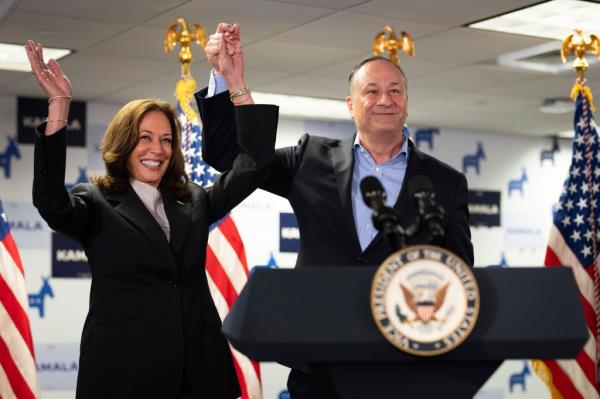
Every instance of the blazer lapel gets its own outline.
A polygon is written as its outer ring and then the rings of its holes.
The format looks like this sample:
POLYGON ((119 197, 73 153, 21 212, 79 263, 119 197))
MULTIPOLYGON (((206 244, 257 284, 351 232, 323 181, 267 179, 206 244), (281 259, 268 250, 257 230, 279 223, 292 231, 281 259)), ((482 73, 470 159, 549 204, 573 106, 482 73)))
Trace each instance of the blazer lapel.
POLYGON ((170 229, 170 242, 173 249, 177 254, 180 251, 184 243, 189 226, 192 206, 190 201, 185 202, 179 201, 171 194, 167 188, 161 187, 161 194, 165 208, 165 212, 169 221, 170 229))
POLYGON ((125 193, 111 194, 107 195, 107 199, 116 203, 113 209, 138 229, 140 233, 147 237, 150 240, 154 247, 165 260, 170 267, 176 269, 176 264, 172 253, 163 231, 146 208, 133 189, 130 186, 125 193))
POLYGON ((354 221, 351 194, 351 188, 354 163, 354 157, 353 144, 355 135, 347 139, 340 141, 338 146, 331 149, 332 161, 336 177, 336 182, 340 199, 342 206, 342 211, 343 217, 346 227, 344 230, 349 232, 351 247, 355 252, 360 253, 360 245, 354 221))

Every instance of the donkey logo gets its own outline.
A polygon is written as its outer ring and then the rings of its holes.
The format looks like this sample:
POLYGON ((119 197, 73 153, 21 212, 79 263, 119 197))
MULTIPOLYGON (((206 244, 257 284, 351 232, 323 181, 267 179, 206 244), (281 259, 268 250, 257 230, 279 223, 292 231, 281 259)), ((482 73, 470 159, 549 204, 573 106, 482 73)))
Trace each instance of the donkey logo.
POLYGON ((433 143, 434 139, 434 135, 438 134, 440 133, 438 128, 424 128, 422 129, 418 129, 415 134, 415 143, 418 148, 421 148, 420 142, 424 142, 428 143, 429 150, 433 150, 434 145, 433 143))
POLYGON ((522 170, 522 175, 520 179, 512 180, 509 181, 508 186, 508 193, 510 198, 512 191, 520 191, 521 195, 522 198, 524 194, 524 183, 529 181, 525 169, 522 170))
POLYGON ((45 314, 45 297, 50 295, 50 299, 54 297, 53 291, 49 283, 49 278, 42 277, 43 282, 42 286, 40 290, 37 294, 29 294, 28 297, 29 303, 29 307, 38 309, 39 315, 40 318, 44 318, 45 314))
POLYGON ((540 164, 543 165, 545 159, 546 160, 551 160, 553 167, 555 162, 554 159, 554 154, 560 150, 559 146, 558 139, 557 137, 553 137, 552 140, 552 147, 549 149, 545 149, 541 151, 540 156, 540 164))
POLYGON ((0 155, 0 167, 4 168, 4 174, 5 178, 10 178, 11 174, 11 158, 15 157, 18 159, 22 158, 16 142, 16 138, 8 136, 8 144, 0 155))
POLYGON ((511 374, 509 378, 509 389, 512 394, 513 390, 514 385, 521 385, 522 392, 526 392, 526 376, 531 374, 527 363, 525 360, 523 370, 520 372, 511 374))
POLYGON ((467 169, 471 167, 475 169, 477 175, 481 174, 480 173, 480 160, 485 159, 485 154, 482 143, 478 141, 477 146, 477 150, 475 154, 468 154, 463 157, 463 173, 465 174, 467 173, 467 169))

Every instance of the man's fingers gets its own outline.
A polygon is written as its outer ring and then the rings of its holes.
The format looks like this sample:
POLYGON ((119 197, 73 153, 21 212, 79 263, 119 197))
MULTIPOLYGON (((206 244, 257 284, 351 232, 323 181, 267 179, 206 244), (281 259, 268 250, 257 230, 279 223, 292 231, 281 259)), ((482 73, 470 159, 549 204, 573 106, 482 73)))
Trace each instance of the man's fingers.
POLYGON ((225 23, 219 23, 216 33, 220 33, 231 32, 235 29, 233 24, 225 23))

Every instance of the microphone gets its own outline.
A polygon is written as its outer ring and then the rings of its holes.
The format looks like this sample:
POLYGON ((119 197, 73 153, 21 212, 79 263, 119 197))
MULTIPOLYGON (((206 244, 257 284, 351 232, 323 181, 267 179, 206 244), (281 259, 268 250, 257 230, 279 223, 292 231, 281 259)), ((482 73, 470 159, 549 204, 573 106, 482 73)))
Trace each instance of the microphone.
POLYGON ((367 206, 374 210, 378 210, 384 205, 387 198, 386 192, 381 183, 376 177, 372 176, 367 176, 361 180, 360 184, 360 188, 363 199, 367 206))
POLYGON ((432 244, 439 246, 443 244, 445 234, 443 226, 444 209, 437 205, 435 200, 436 195, 431 182, 426 176, 418 175, 412 178, 408 183, 407 188, 410 195, 417 206, 419 214, 422 219, 422 223, 426 224, 430 235, 430 240, 432 244))
POLYGON ((385 205, 385 201, 387 197, 385 190, 379 180, 373 176, 367 176, 360 181, 360 189, 363 199, 367 206, 373 210, 372 220, 375 228, 384 234, 392 250, 395 251, 406 246, 406 238, 398 222, 398 216, 393 209, 385 205))

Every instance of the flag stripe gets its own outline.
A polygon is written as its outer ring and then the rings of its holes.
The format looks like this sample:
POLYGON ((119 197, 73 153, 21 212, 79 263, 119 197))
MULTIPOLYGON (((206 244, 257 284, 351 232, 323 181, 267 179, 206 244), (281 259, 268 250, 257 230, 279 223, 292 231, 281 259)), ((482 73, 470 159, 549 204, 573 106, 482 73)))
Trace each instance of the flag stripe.
POLYGON ((237 362, 238 366, 241 370, 244 376, 244 380, 247 392, 253 397, 262 396, 262 389, 260 381, 260 376, 256 372, 255 365, 257 362, 252 361, 248 358, 233 348, 231 348, 234 358, 237 362))
MULTIPOLYGON (((545 262, 548 267, 554 267, 562 265, 571 268, 574 273, 576 280, 578 280, 578 287, 590 285, 593 285, 592 280, 584 268, 576 266, 574 267, 559 258, 549 245, 547 249, 545 262)), ((581 289, 578 290, 584 312, 584 314, 588 327, 592 332, 596 330, 596 320, 595 311, 589 301, 583 293, 581 289)), ((560 242, 564 243, 560 235, 554 239, 558 246, 562 245, 560 242)), ((574 256, 570 260, 570 262, 578 262, 574 256)), ((562 251, 563 254, 569 250, 564 248, 562 251)), ((595 352, 595 343, 594 345, 594 354, 595 352)), ((593 286, 591 290, 593 291, 593 286)))
MULTIPOLYGON (((585 376, 585 374, 578 362, 574 360, 556 360, 558 365, 565 373, 569 377, 572 384, 583 397, 587 399, 598 398, 598 392, 594 386, 585 376)), ((563 395, 566 397, 571 397, 567 395, 563 395)))
POLYGON ((594 303, 594 296, 593 281, 583 267, 554 224, 550 229, 550 237, 548 247, 552 249, 554 257, 559 263, 561 265, 571 268, 574 274, 576 282, 581 293, 589 303, 594 303))
MULTIPOLYGON (((236 371, 241 387, 242 383, 245 388, 241 388, 243 394, 249 395, 249 398, 262 398, 262 389, 260 380, 259 367, 257 362, 251 361, 242 354, 230 346, 236 367, 236 371), (248 366, 248 362, 251 363, 251 367, 248 366)), ((229 311, 225 300, 212 278, 207 274, 207 279, 210 290, 218 312, 221 319, 224 319, 229 311)))
POLYGON ((6 342, 4 341, 3 337, 0 337, 0 365, 7 376, 11 387, 14 393, 16 398, 23 399, 35 399, 35 395, 19 370, 12 357, 6 342))
POLYGON ((219 226, 219 228, 229 243, 236 254, 240 262, 240 265, 247 279, 249 274, 245 252, 245 251, 241 237, 232 217, 226 217, 223 221, 219 226))
MULTIPOLYGON (((247 275, 244 271, 244 268, 235 250, 230 243, 221 230, 221 225, 217 228, 212 230, 209 236, 208 244, 212 249, 215 257, 229 280, 235 291, 235 297, 240 293, 247 280, 247 275)), ((230 215, 226 218, 229 219, 230 215)))
POLYGON ((548 368, 552 373, 553 378, 553 382, 556 388, 561 394, 563 398, 574 399, 583 399, 583 397, 579 391, 575 387, 572 382, 570 378, 560 366, 558 365, 556 360, 546 360, 544 362, 548 368))
POLYGON ((2 366, 0 362, 0 399, 5 398, 15 398, 16 396, 14 392, 13 392, 9 382, 8 377, 4 371, 2 366))
POLYGON ((228 278, 223 268, 222 268, 211 246, 207 246, 207 254, 206 271, 210 276, 222 296, 226 302, 228 310, 232 307, 237 295, 235 289, 228 278))
POLYGON ((593 358, 590 358, 584 351, 580 351, 575 360, 578 365, 587 378, 588 382, 593 386, 595 383, 595 374, 593 358))
MULTIPOLYGON (((34 355, 33 345, 28 318, 27 314, 15 296, 14 292, 4 279, 3 275, 0 274, 0 304, 6 313, 6 321, 13 325, 26 345, 27 351, 32 358, 34 355)), ((5 323, 0 323, 0 328, 6 327, 5 323)), ((0 334, 4 333, 0 330, 0 334)))
POLYGON ((596 351, 596 341, 593 332, 588 329, 588 339, 584 346, 582 350, 592 361, 595 357, 596 351))
MULTIPOLYGON (((247 399, 249 398, 248 391, 245 380, 245 377, 241 369, 235 356, 232 356, 233 361, 236 373, 238 377, 238 380, 242 394, 241 399, 247 399)), ((230 349, 232 350, 232 348, 230 345, 230 349)))
POLYGON ((28 307, 28 298, 26 290, 24 277, 22 272, 18 265, 14 260, 14 258, 6 249, 4 245, 4 241, 0 241, 0 277, 4 279, 7 285, 10 287, 14 294, 15 299, 25 311, 28 307))
POLYGON ((24 271, 20 257, 16 245, 13 238, 11 234, 7 234, 2 240, 0 240, 6 249, 8 253, 11 257, 15 265, 20 271, 22 278, 24 275, 24 271))
POLYGON ((17 365, 17 369, 25 380, 28 382, 32 389, 36 389, 37 385, 36 378, 36 367, 34 358, 30 352, 26 342, 11 319, 2 303, 0 301, 0 337, 6 344, 9 355, 14 363, 17 365))

